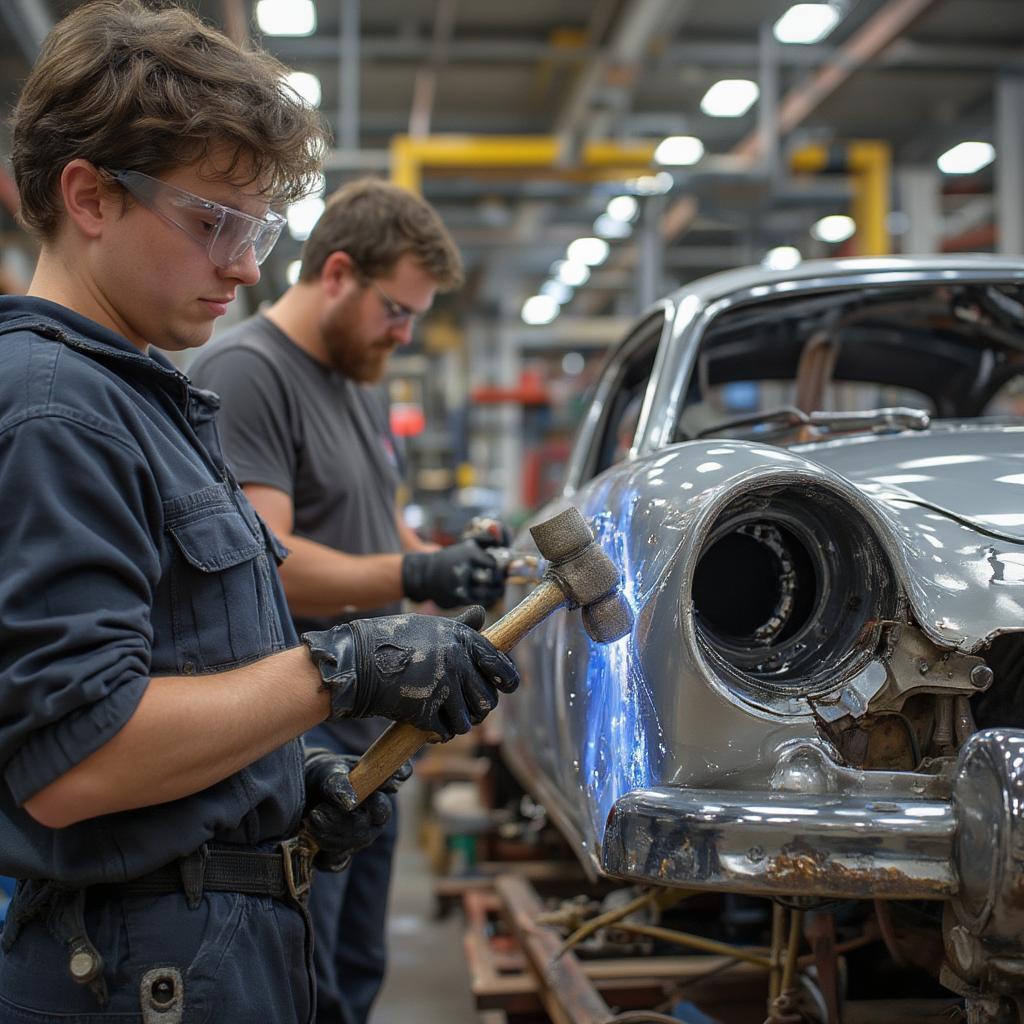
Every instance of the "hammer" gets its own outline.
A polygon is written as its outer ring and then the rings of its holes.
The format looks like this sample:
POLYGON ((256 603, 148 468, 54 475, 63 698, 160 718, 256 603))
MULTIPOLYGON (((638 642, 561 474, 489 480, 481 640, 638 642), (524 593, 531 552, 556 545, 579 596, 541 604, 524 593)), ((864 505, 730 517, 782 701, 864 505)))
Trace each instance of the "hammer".
MULTIPOLYGON (((619 571, 598 544, 586 520, 577 508, 571 506, 557 515, 531 528, 531 535, 548 565, 538 585, 528 596, 481 634, 499 650, 505 653, 552 612, 564 604, 570 609, 581 607, 583 624, 589 636, 598 643, 610 643, 624 636, 632 628, 632 610, 621 593, 619 571)), ((397 769, 436 735, 410 725, 394 723, 380 736, 351 770, 348 779, 356 794, 358 804, 383 784, 397 769)))

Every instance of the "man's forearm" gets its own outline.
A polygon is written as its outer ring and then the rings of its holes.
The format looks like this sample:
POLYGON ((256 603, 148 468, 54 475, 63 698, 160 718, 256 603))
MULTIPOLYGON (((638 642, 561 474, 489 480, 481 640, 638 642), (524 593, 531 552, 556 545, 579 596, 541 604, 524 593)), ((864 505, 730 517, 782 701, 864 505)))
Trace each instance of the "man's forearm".
POLYGON ((171 801, 200 791, 220 781, 326 719, 331 703, 304 645, 245 666, 213 675, 153 678, 134 713, 117 734, 86 759, 25 802, 25 810, 43 825, 58 828, 101 815, 171 801))
POLYGON ((374 609, 399 601, 403 597, 401 573, 402 554, 351 555, 299 536, 285 534, 281 539, 291 552, 281 567, 280 573, 292 613, 301 616, 332 616, 344 611, 374 609))
POLYGON ((403 551, 410 552, 427 552, 439 550, 439 545, 422 539, 405 521, 401 512, 396 512, 396 523, 400 541, 403 551))

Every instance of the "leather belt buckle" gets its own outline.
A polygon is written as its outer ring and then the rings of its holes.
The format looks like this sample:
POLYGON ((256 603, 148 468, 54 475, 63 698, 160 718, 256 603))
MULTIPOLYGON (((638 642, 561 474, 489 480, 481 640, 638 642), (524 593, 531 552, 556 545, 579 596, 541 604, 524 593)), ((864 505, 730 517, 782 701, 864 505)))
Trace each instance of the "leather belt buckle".
POLYGON ((286 888, 289 896, 299 903, 305 903, 311 886, 313 852, 308 845, 301 837, 296 836, 280 842, 279 847, 282 858, 286 888))

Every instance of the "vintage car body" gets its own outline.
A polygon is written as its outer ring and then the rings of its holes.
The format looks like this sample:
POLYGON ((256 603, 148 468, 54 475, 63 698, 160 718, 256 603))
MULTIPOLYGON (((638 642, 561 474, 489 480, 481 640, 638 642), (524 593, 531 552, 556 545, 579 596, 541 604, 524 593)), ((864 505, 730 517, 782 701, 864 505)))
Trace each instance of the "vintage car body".
MULTIPOLYGON (((1024 362, 1024 261, 981 256, 817 261, 784 273, 742 269, 695 282, 659 304, 609 357, 575 447, 563 497, 537 513, 537 522, 574 503, 593 521, 600 541, 619 566, 636 621, 630 636, 604 647, 588 639, 577 614, 551 616, 516 648, 523 689, 505 708, 505 754, 521 780, 538 796, 591 871, 640 882, 778 896, 950 899, 968 941, 1016 958, 1024 925, 1024 636, 1024 419, 984 413, 1011 403, 1024 362), (753 393, 762 407, 743 415, 712 405, 729 393, 749 406, 753 393), (790 409, 772 414, 773 393, 790 409), (877 397, 896 393, 899 407, 877 397)), ((977 983, 981 967, 959 964, 959 973, 977 983)))

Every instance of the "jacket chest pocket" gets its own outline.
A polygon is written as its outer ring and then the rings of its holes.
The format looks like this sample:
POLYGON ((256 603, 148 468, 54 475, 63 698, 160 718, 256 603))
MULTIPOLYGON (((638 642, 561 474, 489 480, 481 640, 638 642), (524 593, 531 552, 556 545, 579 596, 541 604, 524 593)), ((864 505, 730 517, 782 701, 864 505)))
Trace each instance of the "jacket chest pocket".
POLYGON ((238 508, 225 484, 214 484, 203 490, 164 502, 165 527, 171 542, 171 610, 178 669, 183 675, 229 667, 259 658, 285 646, 283 631, 274 598, 274 572, 268 554, 266 536, 254 517, 251 523, 238 508))

